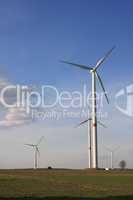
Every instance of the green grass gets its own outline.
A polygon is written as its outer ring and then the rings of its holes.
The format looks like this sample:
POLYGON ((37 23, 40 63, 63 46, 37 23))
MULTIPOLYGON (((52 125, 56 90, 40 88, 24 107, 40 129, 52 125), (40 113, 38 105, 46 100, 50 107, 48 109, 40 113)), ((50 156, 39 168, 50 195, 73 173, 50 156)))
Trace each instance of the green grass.
POLYGON ((98 172, 92 171, 82 170, 64 171, 57 170, 57 171, 53 170, 49 171, 30 171, 4 171, 0 172, 0 199, 9 198, 15 198, 15 197, 19 198, 34 197, 34 198, 41 197, 39 198, 46 197, 65 197, 63 196, 70 197, 84 197, 103 198, 108 199, 106 198, 116 199, 117 197, 125 199, 133 199, 133 172, 112 172, 96 171, 98 172))

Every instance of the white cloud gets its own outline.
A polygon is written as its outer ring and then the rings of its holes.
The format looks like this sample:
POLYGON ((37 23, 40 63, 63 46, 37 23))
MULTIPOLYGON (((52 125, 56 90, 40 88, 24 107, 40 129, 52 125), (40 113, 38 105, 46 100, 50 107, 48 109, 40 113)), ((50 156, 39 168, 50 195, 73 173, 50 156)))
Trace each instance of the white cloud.
MULTIPOLYGON (((6 108, 2 105, 1 100, 0 98, 0 106, 2 110, 4 107, 4 112, 5 114, 1 120, 0 121, 0 127, 4 128, 9 127, 22 125, 30 123, 33 121, 30 115, 26 113, 26 112, 25 108, 20 107, 10 108, 6 108)), ((13 89, 9 90, 5 97, 5 101, 10 104, 11 104, 15 103, 17 99, 16 98, 16 89, 13 89)), ((1 93, 2 89, 9 85, 14 85, 12 84, 5 79, 1 78, 0 79, 0 91, 1 93)))
POLYGON ((8 127, 22 125, 29 123, 31 123, 33 121, 31 117, 29 117, 31 116, 27 114, 24 108, 9 108, 7 112, 3 119, 0 122, 0 127, 8 127))

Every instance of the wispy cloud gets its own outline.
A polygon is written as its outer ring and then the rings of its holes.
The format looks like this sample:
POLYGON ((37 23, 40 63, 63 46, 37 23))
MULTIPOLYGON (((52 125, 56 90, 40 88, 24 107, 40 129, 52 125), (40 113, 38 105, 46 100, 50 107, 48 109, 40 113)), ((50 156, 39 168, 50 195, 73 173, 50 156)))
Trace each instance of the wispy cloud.
MULTIPOLYGON (((4 107, 1 102, 1 98, 0 101, 0 106, 3 111, 3 107, 4 109, 4 116, 1 117, 0 123, 0 127, 3 128, 18 126, 31 123, 33 121, 31 116, 29 115, 31 114, 27 114, 26 109, 21 107, 7 108, 4 107)), ((16 103, 16 90, 14 89, 10 89, 12 90, 9 90, 5 97, 6 102, 10 104, 14 103, 15 101, 16 103)), ((0 91, 1 93, 2 89, 9 85, 14 85, 12 84, 5 79, 2 79, 1 77, 0 82, 0 91)))
POLYGON ((22 125, 31 123, 33 121, 30 115, 27 114, 24 108, 9 108, 7 112, 3 119, 0 122, 0 127, 10 127, 22 125))

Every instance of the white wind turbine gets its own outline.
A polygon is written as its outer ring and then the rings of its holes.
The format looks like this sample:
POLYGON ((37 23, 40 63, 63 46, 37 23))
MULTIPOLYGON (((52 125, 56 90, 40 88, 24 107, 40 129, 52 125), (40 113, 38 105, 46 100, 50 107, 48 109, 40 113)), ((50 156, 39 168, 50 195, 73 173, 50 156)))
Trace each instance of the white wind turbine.
POLYGON ((120 147, 118 145, 116 148, 112 148, 106 147, 105 148, 110 154, 110 163, 111 169, 114 169, 114 156, 116 155, 114 155, 117 150, 119 150, 120 147))
POLYGON ((95 66, 93 67, 91 67, 84 65, 74 63, 65 61, 61 61, 61 62, 72 65, 76 67, 80 68, 87 71, 91 74, 92 78, 92 117, 91 115, 92 121, 92 153, 92 168, 98 169, 98 158, 97 135, 97 110, 96 105, 97 107, 96 96, 96 78, 97 78, 101 86, 104 93, 106 99, 108 103, 110 103, 109 102, 104 86, 100 76, 99 75, 97 71, 98 69, 103 63, 106 59, 111 53, 115 47, 112 48, 112 49, 107 52, 105 56, 98 60, 95 66))
POLYGON ((32 147, 34 151, 34 169, 37 169, 38 167, 38 155, 40 155, 39 146, 42 141, 44 137, 45 136, 42 136, 37 143, 38 144, 24 144, 31 147, 32 147))
MULTIPOLYGON (((77 127, 78 127, 88 122, 89 122, 88 131, 88 152, 89 164, 89 168, 92 168, 92 149, 91 145, 92 141, 92 130, 91 129, 92 125, 91 127, 92 123, 92 118, 89 118, 85 120, 80 123, 79 123, 77 127)), ((105 128, 107 127, 102 123, 99 121, 97 121, 99 125, 105 128)))

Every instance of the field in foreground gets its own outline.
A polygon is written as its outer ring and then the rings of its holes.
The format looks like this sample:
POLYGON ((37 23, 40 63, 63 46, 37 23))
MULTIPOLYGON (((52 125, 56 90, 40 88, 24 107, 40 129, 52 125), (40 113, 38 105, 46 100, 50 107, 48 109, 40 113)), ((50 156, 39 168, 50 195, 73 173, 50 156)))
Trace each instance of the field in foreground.
POLYGON ((53 200, 72 199, 79 199, 87 200, 91 199, 96 200, 101 199, 113 200, 118 199, 122 199, 124 200, 129 199, 133 200, 133 171, 105 171, 75 170, 36 170, 38 171, 32 170, 0 170, 0 199, 5 199, 22 200, 27 199, 31 200, 34 199, 34 200, 38 199, 42 200, 49 199, 53 200))

